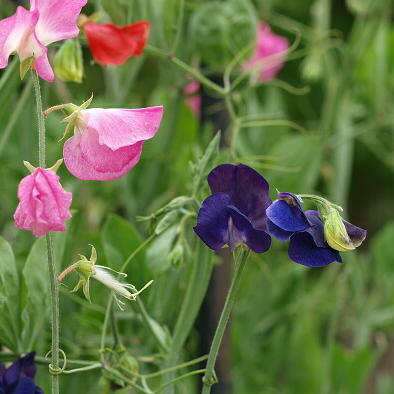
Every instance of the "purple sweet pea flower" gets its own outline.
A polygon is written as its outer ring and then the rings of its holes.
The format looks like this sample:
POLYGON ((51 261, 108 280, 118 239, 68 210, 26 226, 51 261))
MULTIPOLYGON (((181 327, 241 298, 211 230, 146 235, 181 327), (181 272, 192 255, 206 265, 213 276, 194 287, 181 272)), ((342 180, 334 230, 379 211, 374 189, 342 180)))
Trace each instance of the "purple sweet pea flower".
POLYGON ((217 250, 227 244, 233 251, 239 244, 244 243, 252 250, 257 253, 266 252, 270 247, 271 239, 267 232, 267 218, 265 212, 271 201, 268 194, 269 186, 267 182, 261 175, 251 168, 245 165, 222 164, 212 170, 208 177, 208 183, 213 194, 203 202, 197 218, 197 224, 194 228, 195 232, 210 249, 217 250))
POLYGON ((34 362, 35 352, 31 352, 14 362, 11 366, 7 368, 2 364, 0 364, 0 394, 45 394, 34 382, 34 377, 36 373, 36 369, 34 362))

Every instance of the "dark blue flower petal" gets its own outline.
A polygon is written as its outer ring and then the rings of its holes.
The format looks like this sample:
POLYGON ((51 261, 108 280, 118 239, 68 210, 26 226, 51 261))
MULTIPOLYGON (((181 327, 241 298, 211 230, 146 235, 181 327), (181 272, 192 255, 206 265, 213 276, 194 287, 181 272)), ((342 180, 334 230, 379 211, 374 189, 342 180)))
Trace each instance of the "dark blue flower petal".
POLYGON ((230 196, 224 193, 216 193, 204 200, 198 214, 197 225, 193 228, 196 233, 208 247, 214 250, 217 250, 223 247, 228 241, 228 234, 229 212, 227 208, 231 203, 231 199, 230 196))
POLYGON ((271 235, 272 235, 277 239, 284 242, 289 240, 291 236, 294 232, 286 231, 277 226, 272 222, 268 219, 267 222, 267 232, 271 235))
POLYGON ((21 377, 17 382, 16 386, 14 387, 10 393, 15 394, 43 394, 43 392, 40 388, 36 386, 32 378, 28 377, 21 377))
POLYGON ((0 382, 0 394, 6 394, 5 390, 5 386, 0 382))
POLYGON ((242 164, 237 165, 227 164, 223 164, 212 170, 208 176, 208 182, 213 194, 221 192, 229 195, 235 207, 240 210, 243 214, 249 218, 254 228, 261 230, 266 230, 266 217, 265 210, 271 203, 268 193, 269 189, 269 184, 260 174, 250 167, 242 164))
POLYGON ((229 244, 232 249, 242 242, 246 244, 250 249, 257 253, 262 253, 266 252, 269 248, 271 244, 271 237, 264 231, 255 229, 252 225, 248 218, 244 215, 235 207, 229 207, 232 223, 235 228, 237 235, 232 243, 234 244, 229 244))
POLYGON ((277 196, 277 199, 280 200, 284 200, 290 204, 288 205, 298 206, 301 210, 302 208, 302 206, 301 201, 297 195, 291 193, 285 192, 279 192, 277 196))
POLYGON ((346 221, 343 221, 344 224, 349 237, 356 248, 357 247, 361 245, 361 244, 365 239, 367 235, 367 231, 352 224, 346 221))
POLYGON ((3 376, 6 370, 6 368, 4 364, 2 363, 0 363, 0 384, 3 379, 3 376))
POLYGON ((292 235, 290 239, 288 254, 291 259, 295 262, 310 267, 322 267, 334 262, 342 262, 339 252, 329 247, 317 247, 313 237, 309 232, 300 232, 292 235))
POLYGON ((328 247, 328 245, 325 240, 324 235, 324 225, 320 218, 319 212, 314 210, 307 210, 309 211, 305 211, 305 216, 306 214, 307 219, 311 225, 306 231, 307 232, 311 235, 314 241, 316 246, 321 247, 328 247))
POLYGON ((3 378, 3 382, 7 388, 8 387, 14 385, 20 377, 25 377, 34 378, 36 372, 36 368, 34 362, 35 352, 32 352, 19 359, 14 362, 5 372, 3 378))
POLYGON ((283 200, 277 200, 268 207, 266 211, 266 214, 269 220, 271 221, 277 226, 283 230, 291 232, 302 231, 308 228, 310 224, 301 208, 297 205, 290 205, 287 201, 283 200))

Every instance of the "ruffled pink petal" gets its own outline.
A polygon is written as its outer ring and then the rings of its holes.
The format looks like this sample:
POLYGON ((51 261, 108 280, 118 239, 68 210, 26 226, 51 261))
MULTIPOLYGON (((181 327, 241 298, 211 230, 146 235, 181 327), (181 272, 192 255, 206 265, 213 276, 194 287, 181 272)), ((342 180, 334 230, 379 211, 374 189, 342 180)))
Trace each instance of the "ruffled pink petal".
POLYGON ((43 53, 40 57, 35 60, 34 67, 37 72, 38 75, 43 79, 49 82, 53 82, 55 78, 53 70, 50 64, 47 55, 47 51, 45 47, 45 53, 43 53))
POLYGON ((97 108, 82 110, 79 116, 81 121, 79 127, 80 131, 83 132, 87 129, 95 130, 98 135, 100 144, 105 145, 112 150, 116 150, 123 147, 133 145, 140 141, 144 141, 153 137, 159 128, 163 113, 163 106, 152 107, 137 109, 105 109, 97 108))
POLYGON ((23 178, 19 185, 18 192, 19 204, 14 215, 15 223, 16 227, 32 231, 35 236, 39 237, 46 234, 50 231, 66 231, 65 224, 65 220, 71 218, 71 214, 69 210, 72 199, 72 194, 68 192, 64 191, 59 181, 59 177, 53 171, 39 168, 34 173, 23 178))
POLYGON ((83 180, 95 180, 104 181, 116 179, 124 175, 138 163, 141 154, 143 142, 141 141, 129 146, 125 146, 116 150, 112 150, 105 145, 100 144, 97 132, 93 129, 87 129, 82 133, 77 131, 74 136, 69 139, 65 142, 63 152, 64 162, 68 170, 76 177, 83 180))
POLYGON ((38 10, 40 15, 36 28, 36 33, 39 40, 45 45, 62 40, 78 36, 79 30, 76 23, 82 7, 86 5, 87 0, 30 0, 30 10, 38 10))
POLYGON ((8 59, 12 52, 16 52, 21 60, 22 61, 31 56, 40 57, 43 53, 45 48, 37 39, 34 33, 34 29, 38 19, 39 15, 37 11, 29 11, 22 7, 18 7, 16 13, 10 17, 0 21, 0 68, 6 67, 8 63, 8 59))

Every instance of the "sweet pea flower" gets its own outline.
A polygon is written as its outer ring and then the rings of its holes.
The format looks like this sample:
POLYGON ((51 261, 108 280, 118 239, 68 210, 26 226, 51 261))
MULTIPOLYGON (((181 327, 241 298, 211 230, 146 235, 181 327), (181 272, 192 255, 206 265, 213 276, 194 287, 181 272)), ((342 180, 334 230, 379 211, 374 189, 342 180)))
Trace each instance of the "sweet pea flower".
POLYGON ((242 71, 250 70, 258 74, 258 79, 262 82, 269 81, 273 79, 282 67, 287 57, 287 51, 289 47, 287 39, 277 35, 272 32, 268 24, 261 22, 257 29, 256 36, 257 36, 255 49, 253 54, 250 59, 245 62, 241 67, 242 71))
POLYGON ((236 165, 228 164, 223 164, 212 170, 208 176, 208 181, 212 194, 203 202, 197 218, 197 225, 193 228, 196 233, 209 248, 217 250, 228 244, 232 251, 240 244, 244 243, 252 250, 257 253, 262 253, 268 250, 272 241, 267 232, 267 218, 265 213, 266 209, 271 203, 268 193, 269 185, 261 175, 253 169, 243 164, 236 165))
MULTIPOLYGON (((267 227, 270 234, 282 241, 290 240, 288 251, 289 257, 297 263, 311 267, 322 267, 334 262, 343 262, 339 252, 346 249, 332 248, 332 243, 327 241, 325 234, 325 225, 319 212, 314 210, 303 211, 301 201, 298 196, 290 193, 278 193, 278 199, 269 206, 266 211, 268 219, 267 227)), ((366 237, 366 231, 347 222, 343 221, 350 237, 354 242, 358 247, 366 237)))
POLYGON ((74 127, 74 135, 65 142, 63 150, 64 162, 68 170, 76 177, 83 180, 95 180, 104 181, 116 179, 124 175, 136 165, 140 158, 144 141, 153 138, 159 127, 163 113, 163 107, 159 106, 137 109, 109 109, 95 108, 87 109, 92 99, 92 97, 79 107, 73 104, 60 105, 50 108, 44 112, 46 115, 55 110, 64 109, 69 115, 63 120, 68 123, 65 134, 66 136, 74 127))
POLYGON ((47 46, 54 42, 77 36, 79 32, 76 23, 77 19, 82 7, 86 4, 87 0, 30 0, 30 11, 21 6, 17 7, 16 13, 12 16, 4 19, 0 21, 0 68, 5 68, 8 64, 8 59, 11 54, 15 52, 19 57, 21 65, 26 62, 34 68, 42 79, 50 82, 54 80, 54 74, 47 56, 47 46))
POLYGON ((14 215, 15 226, 19 228, 32 231, 36 237, 40 237, 46 234, 50 231, 57 231, 62 232, 66 231, 65 220, 71 218, 71 214, 69 210, 72 200, 72 194, 64 190, 59 181, 59 177, 53 170, 40 168, 35 169, 29 164, 30 168, 34 169, 33 173, 23 178, 19 185, 17 196, 20 201, 18 206, 14 215))
POLYGON ((34 377, 36 373, 36 367, 34 363, 35 352, 31 352, 20 358, 7 368, 0 362, 0 393, 9 394, 45 394, 34 382, 34 377))
POLYGON ((186 96, 186 102, 189 107, 192 111, 195 116, 199 118, 201 111, 201 96, 199 95, 200 87, 200 83, 197 81, 189 77, 190 82, 185 86, 183 91, 185 96, 186 96))
POLYGON ((123 65, 129 57, 141 55, 148 39, 150 27, 150 23, 146 21, 139 22, 125 26, 118 26, 110 23, 102 24, 90 21, 87 21, 83 26, 89 47, 95 60, 104 65, 123 65))

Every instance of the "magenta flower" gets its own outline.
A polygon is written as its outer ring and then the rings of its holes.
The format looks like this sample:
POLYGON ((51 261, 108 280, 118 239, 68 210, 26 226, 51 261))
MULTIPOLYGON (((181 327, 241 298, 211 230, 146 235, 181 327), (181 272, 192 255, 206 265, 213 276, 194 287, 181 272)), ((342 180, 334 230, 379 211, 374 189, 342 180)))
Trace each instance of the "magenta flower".
POLYGON ((242 71, 253 69, 258 75, 258 79, 263 82, 272 80, 283 66, 287 56, 286 50, 287 51, 289 47, 287 39, 273 33, 270 28, 266 23, 262 22, 258 27, 257 32, 256 46, 252 57, 243 64, 241 68, 242 71))
POLYGON ((136 165, 140 158, 144 141, 153 138, 159 127, 163 113, 163 107, 159 106, 137 109, 104 109, 98 108, 86 109, 88 102, 77 108, 67 119, 74 127, 74 135, 65 142, 63 153, 66 167, 76 177, 83 180, 96 180, 103 181, 116 179, 124 175, 136 165))
POLYGON ((22 62, 32 57, 34 58, 33 67, 41 78, 50 82, 54 80, 54 74, 47 56, 47 45, 54 42, 78 36, 79 30, 76 25, 76 21, 81 9, 87 2, 87 0, 30 0, 30 10, 27 10, 21 6, 17 7, 16 13, 12 16, 0 21, 0 68, 5 68, 8 64, 8 58, 15 51, 22 62))
POLYGON ((36 237, 40 237, 46 234, 50 231, 66 231, 65 224, 65 220, 71 218, 71 214, 69 210, 72 200, 72 194, 64 190, 59 181, 59 177, 54 171, 47 169, 37 168, 33 173, 23 178, 19 185, 17 196, 20 201, 14 216, 16 227, 23 229, 32 231, 36 237))
POLYGON ((187 78, 191 81, 184 87, 184 88, 183 92, 186 97, 186 102, 189 107, 192 111, 195 116, 198 117, 200 116, 201 108, 201 97, 199 93, 200 89, 200 83, 190 77, 187 78))

